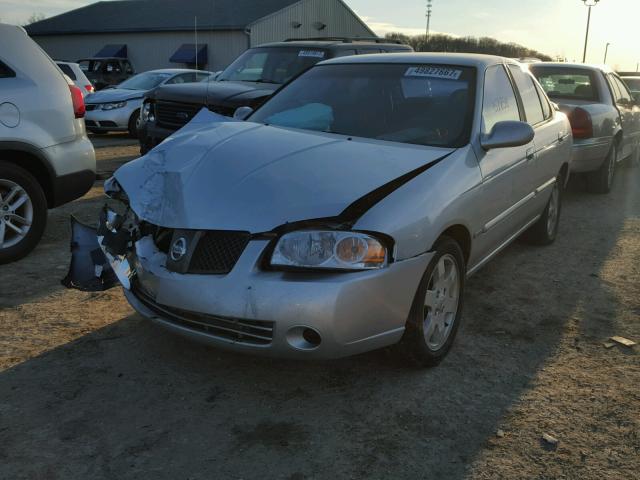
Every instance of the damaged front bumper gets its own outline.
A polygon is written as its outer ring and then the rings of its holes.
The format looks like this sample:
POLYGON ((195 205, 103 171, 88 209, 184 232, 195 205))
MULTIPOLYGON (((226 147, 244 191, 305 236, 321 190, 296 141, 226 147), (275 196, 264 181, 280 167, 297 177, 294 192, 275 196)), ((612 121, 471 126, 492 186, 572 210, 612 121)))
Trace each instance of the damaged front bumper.
POLYGON ((154 237, 122 217, 107 212, 102 217, 98 242, 122 285, 127 300, 141 315, 174 332, 198 341, 234 351, 283 357, 334 358, 356 354, 396 343, 402 336, 418 283, 433 255, 429 253, 390 265, 380 270, 343 273, 329 272, 294 272, 274 271, 263 268, 263 256, 272 240, 251 237, 229 272, 224 274, 204 274, 182 273, 168 251, 162 251, 154 237))

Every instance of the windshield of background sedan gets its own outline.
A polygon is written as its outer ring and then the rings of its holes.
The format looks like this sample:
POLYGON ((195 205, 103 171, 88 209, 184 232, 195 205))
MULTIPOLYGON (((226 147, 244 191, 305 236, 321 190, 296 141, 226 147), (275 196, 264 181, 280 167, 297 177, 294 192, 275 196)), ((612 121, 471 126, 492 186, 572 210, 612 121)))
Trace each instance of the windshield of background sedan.
POLYGON ((148 72, 136 75, 118 85, 118 88, 132 90, 149 90, 154 88, 171 76, 171 73, 154 73, 148 72))
POLYGON ((597 92, 593 85, 595 84, 592 71, 582 69, 575 69, 563 67, 536 67, 532 66, 530 69, 550 98, 556 98, 597 101, 597 92))
POLYGON ((355 64, 323 65, 314 68, 286 87, 250 116, 249 121, 273 125, 412 144, 448 147, 458 147, 466 145, 469 141, 474 104, 475 68, 438 65, 376 64, 355 64))
POLYGON ((241 81, 265 83, 283 84, 302 72, 328 57, 327 52, 316 48, 267 47, 265 48, 255 48, 247 51, 226 68, 220 76, 217 81, 241 81))
POLYGON ((640 78, 633 78, 623 77, 623 80, 627 85, 631 91, 640 91, 640 78))

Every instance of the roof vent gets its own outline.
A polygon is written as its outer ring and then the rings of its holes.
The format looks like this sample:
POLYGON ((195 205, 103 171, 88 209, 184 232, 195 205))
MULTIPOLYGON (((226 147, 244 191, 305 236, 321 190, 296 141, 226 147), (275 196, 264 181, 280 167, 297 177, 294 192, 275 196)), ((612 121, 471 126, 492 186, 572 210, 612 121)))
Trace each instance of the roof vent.
POLYGON ((302 25, 303 24, 297 21, 293 21, 291 22, 291 26, 293 29, 297 29, 301 27, 302 25))
POLYGON ((313 28, 320 31, 321 30, 323 30, 328 26, 324 23, 319 21, 312 23, 313 28))

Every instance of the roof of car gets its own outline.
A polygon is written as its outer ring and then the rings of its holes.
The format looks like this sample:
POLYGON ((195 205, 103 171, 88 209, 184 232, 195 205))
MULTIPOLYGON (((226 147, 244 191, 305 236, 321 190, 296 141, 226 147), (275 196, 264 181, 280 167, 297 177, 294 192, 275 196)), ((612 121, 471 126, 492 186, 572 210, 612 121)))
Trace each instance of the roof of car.
POLYGON ((141 72, 139 73, 168 73, 173 74, 184 73, 197 72, 202 73, 206 73, 208 74, 213 72, 191 69, 172 68, 168 68, 166 69, 158 69, 141 72))
POLYGON ((611 68, 606 65, 596 64, 573 63, 561 62, 540 62, 529 65, 531 68, 544 67, 560 67, 576 69, 595 70, 601 71, 607 73, 614 72, 611 68))
POLYGON ((332 64, 379 63, 392 63, 409 64, 413 63, 422 64, 441 64, 485 68, 492 65, 505 63, 509 64, 520 65, 517 61, 507 58, 496 56, 477 54, 449 53, 424 53, 415 52, 411 53, 395 53, 364 55, 337 58, 324 61, 322 64, 332 64))
POLYGON ((312 47, 330 49, 353 49, 358 46, 377 46, 389 48, 406 49, 410 49, 410 46, 397 42, 380 38, 375 38, 371 38, 331 39, 324 40, 318 39, 294 39, 281 42, 273 42, 259 45, 259 47, 281 47, 310 48, 312 47))

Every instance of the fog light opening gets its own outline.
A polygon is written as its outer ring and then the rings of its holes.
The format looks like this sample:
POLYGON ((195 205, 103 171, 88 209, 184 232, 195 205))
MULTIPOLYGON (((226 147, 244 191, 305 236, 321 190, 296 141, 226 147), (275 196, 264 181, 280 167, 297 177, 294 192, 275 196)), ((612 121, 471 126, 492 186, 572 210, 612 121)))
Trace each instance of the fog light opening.
POLYGON ((298 350, 314 350, 320 346, 322 339, 320 333, 314 329, 303 326, 297 326, 290 329, 287 333, 286 339, 290 346, 298 350))
POLYGON ((304 340, 315 347, 319 346, 321 342, 321 338, 319 333, 316 331, 309 328, 305 328, 303 331, 303 336, 304 340))

